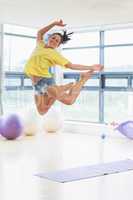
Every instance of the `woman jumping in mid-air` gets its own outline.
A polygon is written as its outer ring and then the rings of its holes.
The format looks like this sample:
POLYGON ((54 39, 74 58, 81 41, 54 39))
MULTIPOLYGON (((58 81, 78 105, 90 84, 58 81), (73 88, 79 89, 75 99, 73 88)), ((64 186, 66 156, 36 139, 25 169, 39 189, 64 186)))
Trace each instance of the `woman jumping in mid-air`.
POLYGON ((90 78, 94 71, 101 71, 103 68, 103 66, 99 64, 95 64, 91 66, 87 66, 79 64, 74 64, 64 57, 56 50, 60 45, 65 43, 70 40, 70 35, 73 33, 67 33, 65 30, 62 34, 57 32, 56 32, 50 35, 46 44, 44 43, 43 38, 44 34, 48 32, 49 30, 55 26, 64 27, 65 25, 62 20, 58 20, 60 21, 55 21, 47 26, 46 26, 38 31, 37 36, 37 43, 36 47, 31 56, 28 60, 25 66, 25 71, 26 75, 30 77, 32 81, 33 86, 35 93, 35 101, 37 109, 40 114, 45 114, 50 108, 54 103, 57 100, 67 105, 72 105, 75 101, 80 93, 81 90, 86 81, 90 78), (86 70, 86 72, 82 72, 80 75, 80 80, 75 82, 76 83, 71 83, 64 85, 56 85, 54 81, 54 77, 51 76, 53 75, 49 72, 49 68, 58 65, 74 70, 86 70))

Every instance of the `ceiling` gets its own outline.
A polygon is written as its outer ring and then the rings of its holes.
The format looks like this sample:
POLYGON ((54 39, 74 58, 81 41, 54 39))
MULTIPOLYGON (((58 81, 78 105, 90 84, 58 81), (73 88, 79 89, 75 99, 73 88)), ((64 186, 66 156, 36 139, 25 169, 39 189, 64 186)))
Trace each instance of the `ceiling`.
POLYGON ((46 24, 55 19, 61 18, 71 27, 89 26, 95 25, 93 26, 108 24, 126 23, 133 22, 133 0, 55 0, 57 1, 51 0, 20 0, 0 0, 0 23, 9 23, 38 28, 46 24))

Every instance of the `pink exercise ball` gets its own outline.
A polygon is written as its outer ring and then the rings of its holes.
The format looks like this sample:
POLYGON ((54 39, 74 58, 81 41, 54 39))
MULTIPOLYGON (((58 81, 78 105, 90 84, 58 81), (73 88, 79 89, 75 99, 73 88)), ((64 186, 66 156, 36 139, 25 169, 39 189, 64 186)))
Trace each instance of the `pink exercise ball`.
POLYGON ((0 117, 0 134, 4 133, 3 132, 3 119, 4 118, 0 117))
POLYGON ((117 130, 123 134, 125 136, 130 139, 133 139, 133 121, 131 120, 127 121, 126 121, 120 124, 116 129, 117 130))

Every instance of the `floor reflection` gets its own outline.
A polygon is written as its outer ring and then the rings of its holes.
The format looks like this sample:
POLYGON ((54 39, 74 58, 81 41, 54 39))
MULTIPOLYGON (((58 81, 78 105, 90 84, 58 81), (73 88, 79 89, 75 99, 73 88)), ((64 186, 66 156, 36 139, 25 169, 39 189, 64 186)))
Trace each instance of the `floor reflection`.
POLYGON ((58 183, 37 177, 35 174, 43 172, 47 172, 62 169, 83 165, 94 164, 99 162, 124 159, 127 158, 133 158, 133 148, 132 141, 117 139, 112 139, 108 138, 103 142, 99 136, 94 136, 68 133, 64 134, 60 133, 54 134, 46 134, 42 133, 33 137, 24 137, 14 141, 9 141, 0 139, 0 200, 71 200, 89 200, 87 199, 96 200, 115 200, 119 199, 123 200, 127 199, 132 200, 133 196, 132 189, 133 172, 120 173, 116 175, 112 175, 104 177, 87 180, 78 181, 65 184, 58 183))

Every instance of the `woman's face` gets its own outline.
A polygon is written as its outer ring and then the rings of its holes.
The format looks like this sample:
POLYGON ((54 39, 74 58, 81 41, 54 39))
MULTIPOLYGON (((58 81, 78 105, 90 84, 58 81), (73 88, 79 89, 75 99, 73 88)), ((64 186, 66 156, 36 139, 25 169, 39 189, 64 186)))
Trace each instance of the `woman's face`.
POLYGON ((56 48, 60 45, 61 41, 61 36, 58 35, 58 34, 54 34, 50 36, 48 40, 48 47, 55 48, 56 48))

